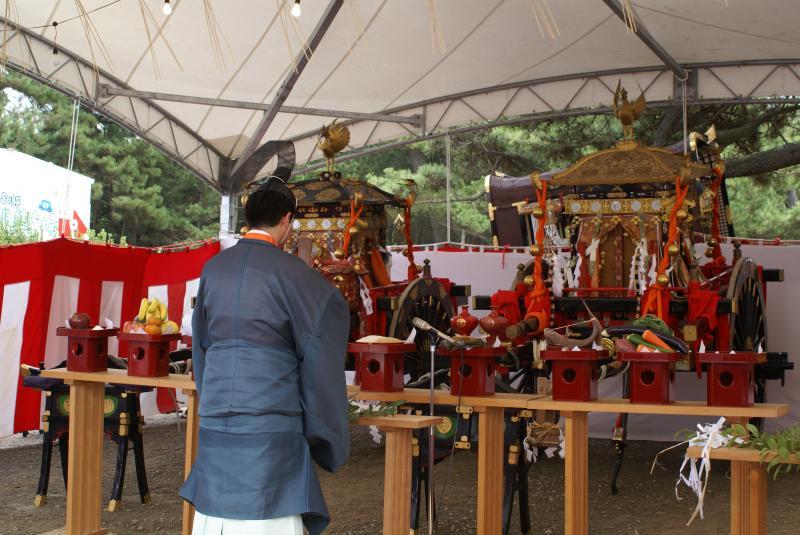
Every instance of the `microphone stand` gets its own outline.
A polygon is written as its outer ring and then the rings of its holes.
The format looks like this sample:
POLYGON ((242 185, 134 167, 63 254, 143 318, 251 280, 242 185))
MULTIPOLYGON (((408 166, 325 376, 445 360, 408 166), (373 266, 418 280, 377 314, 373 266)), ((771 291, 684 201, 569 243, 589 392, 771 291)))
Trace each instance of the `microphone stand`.
MULTIPOLYGON (((432 424, 429 428, 428 453, 428 472, 427 476, 428 480, 428 534, 433 535, 433 530, 435 513, 433 504, 434 488, 433 467, 434 469, 434 450, 435 428, 432 424)), ((439 337, 435 331, 429 331, 430 345, 430 357, 429 416, 434 417, 434 382, 435 360, 436 342, 439 337)))

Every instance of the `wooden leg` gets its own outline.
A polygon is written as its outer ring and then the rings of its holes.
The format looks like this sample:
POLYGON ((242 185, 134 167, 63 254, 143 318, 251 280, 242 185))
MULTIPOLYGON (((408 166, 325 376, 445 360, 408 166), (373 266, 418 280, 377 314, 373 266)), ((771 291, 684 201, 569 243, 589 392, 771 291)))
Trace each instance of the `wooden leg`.
POLYGON ((70 445, 68 453, 68 468, 66 530, 67 535, 84 535, 88 533, 101 533, 101 512, 103 425, 103 409, 105 384, 75 381, 70 387, 70 414, 69 425, 70 445))
POLYGON ((386 435, 384 491, 383 520, 383 534, 388 535, 408 535, 410 528, 412 437, 412 429, 392 428, 384 428, 386 435))
POLYGON ((588 414, 584 412, 561 412, 566 421, 565 433, 565 535, 588 535, 588 414))
POLYGON ((502 531, 503 491, 503 471, 504 453, 503 449, 504 427, 504 412, 502 408, 494 407, 487 407, 479 416, 478 475, 477 508, 477 534, 482 535, 499 535, 502 531))
MULTIPOLYGON (((187 420, 185 450, 184 479, 188 478, 190 472, 196 456, 199 419, 197 415, 197 396, 195 391, 184 391, 188 398, 187 405, 187 420)), ((194 508, 189 502, 183 501, 183 514, 182 535, 191 535, 193 523, 194 512, 194 508)))
POLYGON ((731 461, 731 535, 763 535, 767 533, 767 483, 766 464, 759 462, 731 461))

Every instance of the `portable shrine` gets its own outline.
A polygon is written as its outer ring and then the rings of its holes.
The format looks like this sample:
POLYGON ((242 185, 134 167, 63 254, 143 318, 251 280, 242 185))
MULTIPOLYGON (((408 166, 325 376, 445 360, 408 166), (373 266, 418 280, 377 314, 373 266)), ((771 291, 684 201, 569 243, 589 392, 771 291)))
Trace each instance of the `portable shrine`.
POLYGON ((128 343, 127 361, 129 366, 127 372, 129 376, 156 377, 169 375, 169 361, 170 343, 179 341, 181 337, 180 333, 154 335, 138 333, 123 333, 118 336, 120 340, 128 343))
POLYGON ((707 405, 712 406, 744 407, 753 405, 755 392, 754 369, 756 364, 765 362, 766 357, 763 353, 749 352, 721 352, 717 353, 703 353, 699 355, 700 362, 707 365, 707 405))
POLYGON ((608 351, 590 349, 564 350, 560 349, 549 349, 542 352, 542 359, 552 363, 552 399, 559 401, 592 401, 597 399, 597 387, 599 371, 599 360, 608 358, 608 351))
POLYGON ((68 340, 67 355, 67 367, 68 371, 90 372, 107 371, 108 338, 118 335, 118 328, 102 329, 79 329, 64 327, 59 327, 56 331, 58 336, 66 336, 68 340))
POLYGON ((684 357, 679 353, 655 352, 641 352, 619 353, 618 358, 623 361, 630 363, 630 403, 668 404, 674 402, 675 364, 684 357))
POLYGON ((416 345, 409 343, 376 343, 350 342, 348 346, 348 351, 356 356, 356 384, 360 384, 362 391, 383 392, 397 392, 404 390, 404 354, 416 351, 416 345))

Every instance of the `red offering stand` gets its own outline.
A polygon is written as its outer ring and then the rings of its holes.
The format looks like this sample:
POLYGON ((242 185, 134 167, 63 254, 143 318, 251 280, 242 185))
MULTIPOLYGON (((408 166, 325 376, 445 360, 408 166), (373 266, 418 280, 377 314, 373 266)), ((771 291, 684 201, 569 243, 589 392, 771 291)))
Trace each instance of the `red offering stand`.
POLYGON ((68 371, 92 372, 107 371, 108 338, 117 335, 119 328, 103 329, 76 329, 64 327, 59 327, 56 332, 58 336, 68 336, 67 367, 68 371))
POLYGON ((552 361, 552 399, 559 401, 592 401, 597 399, 598 360, 608 358, 608 351, 590 349, 574 350, 549 349, 542 352, 542 360, 552 361))
POLYGON ((451 366, 451 394, 467 396, 482 396, 495 395, 495 358, 505 355, 507 350, 504 346, 490 348, 477 347, 460 350, 451 350, 437 349, 437 355, 450 358, 451 366))
POLYGON ((416 344, 408 343, 373 343, 353 342, 348 344, 348 352, 356 354, 356 384, 360 385, 362 391, 383 392, 397 392, 404 390, 404 364, 403 360, 406 353, 416 352, 416 344))
POLYGON ((182 339, 180 334, 153 335, 137 333, 123 333, 119 335, 119 340, 128 342, 128 352, 127 356, 128 368, 127 372, 129 376, 152 377, 169 376, 169 357, 170 343, 182 339))
POLYGON ((766 355, 762 353, 749 352, 699 353, 700 362, 707 365, 707 405, 712 406, 745 407, 754 405, 754 365, 766 361, 766 355))
POLYGON ((620 360, 631 363, 630 377, 631 385, 631 394, 630 399, 631 403, 669 404, 674 402, 675 362, 683 358, 682 353, 664 352, 622 352, 617 355, 620 360))

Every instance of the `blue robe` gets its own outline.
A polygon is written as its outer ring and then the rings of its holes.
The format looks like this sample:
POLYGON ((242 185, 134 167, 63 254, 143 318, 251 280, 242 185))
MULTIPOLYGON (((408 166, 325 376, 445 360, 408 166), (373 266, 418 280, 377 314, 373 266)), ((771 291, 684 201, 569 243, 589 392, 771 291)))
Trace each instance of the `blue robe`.
POLYGON ((327 471, 336 471, 349 456, 348 409, 344 370, 349 323, 348 306, 338 290, 301 260, 266 242, 245 239, 211 259, 203 270, 192 323, 194 372, 199 398, 199 430, 197 459, 179 494, 204 515, 235 519, 268 519, 300 514, 311 535, 321 533, 330 520, 312 460, 327 471))

